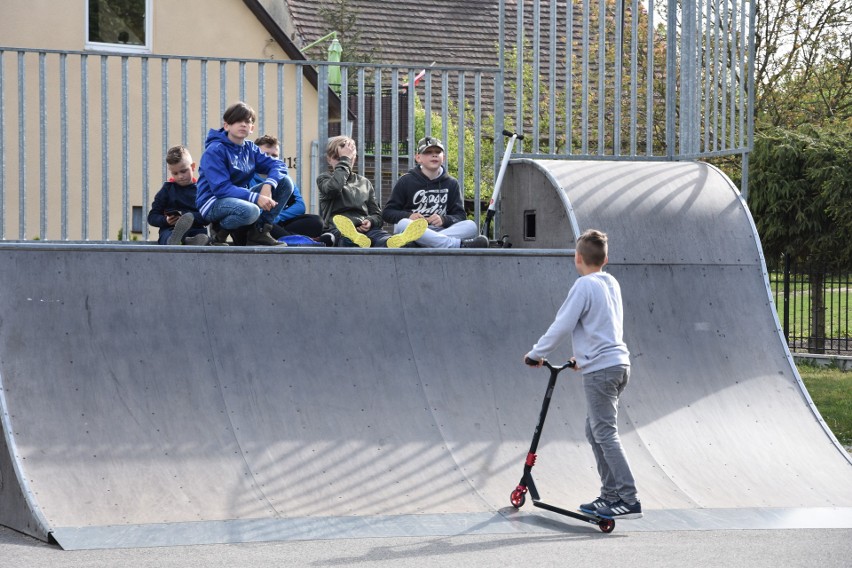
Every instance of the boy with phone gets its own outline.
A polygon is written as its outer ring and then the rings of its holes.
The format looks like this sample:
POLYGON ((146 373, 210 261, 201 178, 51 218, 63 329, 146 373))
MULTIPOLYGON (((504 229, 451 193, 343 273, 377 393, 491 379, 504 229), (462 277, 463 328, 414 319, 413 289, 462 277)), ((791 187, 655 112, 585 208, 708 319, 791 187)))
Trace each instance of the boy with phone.
POLYGON ((156 194, 148 215, 148 224, 159 228, 158 244, 178 245, 182 244, 195 245, 207 245, 209 240, 204 220, 195 205, 197 189, 194 176, 196 166, 188 150, 182 146, 174 146, 167 151, 166 164, 171 177, 156 194))

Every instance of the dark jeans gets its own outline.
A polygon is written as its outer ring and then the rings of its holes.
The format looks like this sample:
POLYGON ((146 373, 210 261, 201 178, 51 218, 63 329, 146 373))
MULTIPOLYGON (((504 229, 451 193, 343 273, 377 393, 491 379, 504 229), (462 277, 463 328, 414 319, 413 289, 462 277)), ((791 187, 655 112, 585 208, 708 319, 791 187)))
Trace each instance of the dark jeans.
POLYGON ((301 235, 313 238, 319 237, 323 231, 323 221, 318 215, 304 214, 276 224, 272 227, 271 234, 274 238, 278 239, 283 236, 294 235, 301 235))

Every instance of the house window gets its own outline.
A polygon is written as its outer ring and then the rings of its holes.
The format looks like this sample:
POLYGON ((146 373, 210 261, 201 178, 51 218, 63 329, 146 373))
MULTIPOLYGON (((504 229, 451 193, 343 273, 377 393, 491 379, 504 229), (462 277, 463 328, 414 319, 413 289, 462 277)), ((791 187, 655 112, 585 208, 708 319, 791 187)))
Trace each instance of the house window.
POLYGON ((151 10, 152 0, 87 0, 87 36, 86 48, 96 50, 149 53, 151 49, 150 41, 151 35, 151 10))

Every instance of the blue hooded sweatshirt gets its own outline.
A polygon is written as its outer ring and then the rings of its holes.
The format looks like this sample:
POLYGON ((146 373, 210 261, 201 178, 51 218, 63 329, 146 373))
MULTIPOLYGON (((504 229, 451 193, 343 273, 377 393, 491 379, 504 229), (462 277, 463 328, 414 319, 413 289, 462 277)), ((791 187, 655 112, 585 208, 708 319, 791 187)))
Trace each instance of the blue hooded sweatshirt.
POLYGON ((210 129, 205 144, 205 150, 200 161, 196 206, 206 220, 213 203, 218 199, 230 197, 256 203, 259 194, 250 190, 254 174, 259 173, 267 175, 265 182, 276 187, 288 172, 285 162, 268 157, 252 141, 245 141, 240 146, 229 139, 224 129, 210 129))

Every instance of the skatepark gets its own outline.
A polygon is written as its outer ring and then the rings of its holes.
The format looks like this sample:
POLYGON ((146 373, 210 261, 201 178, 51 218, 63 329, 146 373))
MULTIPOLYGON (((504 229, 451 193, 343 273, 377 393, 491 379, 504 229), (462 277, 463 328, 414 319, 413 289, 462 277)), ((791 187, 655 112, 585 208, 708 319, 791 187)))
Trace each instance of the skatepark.
MULTIPOLYGON (((758 238, 744 202, 726 176, 706 164, 682 162, 593 162, 520 159, 511 163, 504 190, 503 221, 514 247, 482 251, 216 248, 90 243, 0 243, 0 525, 68 549, 105 549, 207 544, 399 538, 588 535, 606 539, 633 532, 852 529, 852 461, 817 413, 802 385, 778 328, 758 238), (522 365, 522 356, 546 328, 576 277, 572 256, 574 238, 586 228, 600 228, 610 234, 610 272, 620 280, 625 302, 625 335, 634 366, 619 417, 623 441, 635 472, 646 518, 618 523, 612 535, 527 505, 515 511, 508 497, 518 482, 548 375, 522 365), (527 235, 530 215, 535 215, 535 236, 527 235)), ((566 371, 556 388, 534 475, 544 499, 571 509, 598 490, 593 458, 583 435, 584 404, 579 383, 566 371)))

